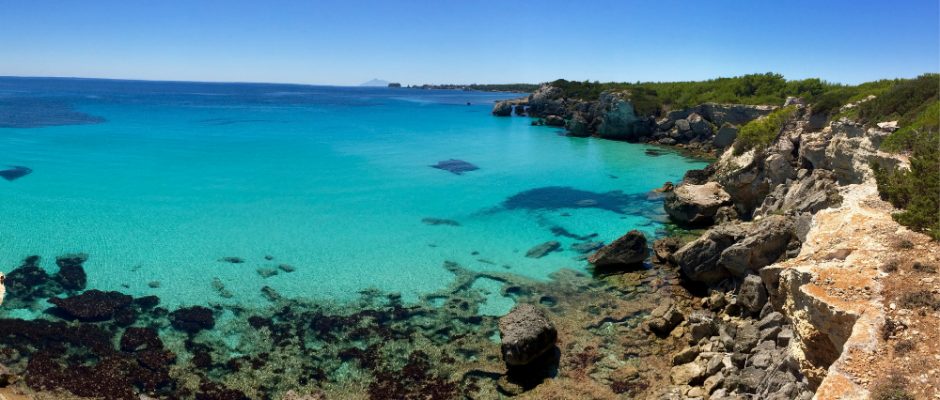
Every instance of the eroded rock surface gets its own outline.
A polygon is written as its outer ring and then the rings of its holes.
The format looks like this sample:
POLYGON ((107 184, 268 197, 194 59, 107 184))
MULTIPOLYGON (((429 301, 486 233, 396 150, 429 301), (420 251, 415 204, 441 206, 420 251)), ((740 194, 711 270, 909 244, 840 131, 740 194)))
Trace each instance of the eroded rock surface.
POLYGON ((634 265, 640 263, 649 258, 649 252, 645 236, 639 231, 634 229, 611 243, 602 247, 588 258, 588 261, 598 267, 606 268, 613 267, 634 265))
POLYGON ((506 315, 499 319, 499 327, 502 356, 507 365, 518 366, 527 364, 555 346, 557 335, 555 327, 543 312, 535 306, 528 304, 521 304, 516 306, 506 315))

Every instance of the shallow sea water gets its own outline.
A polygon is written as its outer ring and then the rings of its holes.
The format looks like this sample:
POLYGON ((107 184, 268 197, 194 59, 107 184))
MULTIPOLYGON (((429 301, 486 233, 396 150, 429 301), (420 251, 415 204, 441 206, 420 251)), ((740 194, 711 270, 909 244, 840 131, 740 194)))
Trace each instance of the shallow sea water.
MULTIPOLYGON (((522 96, 514 94, 377 88, 0 78, 0 166, 26 166, 34 172, 13 181, 0 180, 0 271, 10 272, 28 255, 42 255, 41 267, 55 273, 55 255, 87 252, 88 287, 140 296, 157 295, 168 308, 214 302, 248 305, 266 304, 260 288, 269 286, 284 296, 348 301, 367 288, 400 293, 406 303, 445 287, 455 276, 441 265, 450 260, 472 271, 509 272, 541 280, 563 267, 585 272, 587 266, 569 246, 583 240, 610 242, 631 229, 640 229, 652 241, 662 226, 661 200, 648 202, 646 193, 668 181, 678 182, 686 171, 707 165, 664 150, 661 156, 647 156, 647 145, 561 136, 563 129, 530 126, 531 118, 491 116, 493 100, 522 96), (450 159, 464 160, 480 168, 459 175, 428 166, 450 159), (551 240, 560 241, 562 250, 538 259, 524 257, 529 248, 551 240), (276 269, 279 264, 293 265, 297 271, 261 278, 258 268, 276 269), (217 277, 234 296, 224 299, 210 282, 217 277), (425 217, 457 221, 460 226, 424 224, 425 217), (241 257, 244 263, 219 262, 221 257, 241 257)), ((474 284, 491 293, 480 314, 503 315, 514 303, 499 294, 500 281, 480 280, 474 284)), ((0 311, 8 316, 26 316, 19 311, 0 311)))

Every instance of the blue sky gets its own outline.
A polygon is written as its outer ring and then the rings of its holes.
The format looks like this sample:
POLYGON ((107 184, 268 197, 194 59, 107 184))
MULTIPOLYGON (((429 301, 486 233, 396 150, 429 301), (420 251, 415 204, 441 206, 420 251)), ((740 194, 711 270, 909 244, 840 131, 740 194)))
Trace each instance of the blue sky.
POLYGON ((376 78, 408 84, 439 83, 534 83, 553 80, 648 81, 697 80, 759 72, 779 72, 789 79, 817 77, 833 82, 854 84, 882 78, 909 77, 940 70, 940 3, 936 1, 623 1, 332 1, 198 1, 0 0, 0 76, 55 76, 130 79, 301 83, 350 86, 376 78))

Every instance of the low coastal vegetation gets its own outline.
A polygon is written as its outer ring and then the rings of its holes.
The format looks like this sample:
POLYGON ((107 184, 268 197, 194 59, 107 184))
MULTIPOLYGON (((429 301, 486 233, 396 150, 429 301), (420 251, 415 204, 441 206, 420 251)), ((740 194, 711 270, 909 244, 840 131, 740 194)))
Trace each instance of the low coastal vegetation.
POLYGON ((771 144, 777 137, 781 130, 789 119, 794 115, 797 110, 796 106, 793 105, 777 110, 771 113, 764 118, 752 121, 741 127, 740 131, 738 135, 740 140, 736 144, 735 151, 739 154, 745 150, 756 148, 760 150, 771 144))
POLYGON ((904 208, 903 212, 892 214, 895 220, 911 229, 925 233, 935 240, 940 240, 940 102, 937 98, 940 87, 940 74, 927 74, 913 80, 899 84, 881 96, 859 106, 859 118, 872 122, 896 118, 902 128, 886 138, 880 149, 885 151, 910 155, 910 169, 888 168, 873 161, 872 166, 880 193, 895 207, 904 208))

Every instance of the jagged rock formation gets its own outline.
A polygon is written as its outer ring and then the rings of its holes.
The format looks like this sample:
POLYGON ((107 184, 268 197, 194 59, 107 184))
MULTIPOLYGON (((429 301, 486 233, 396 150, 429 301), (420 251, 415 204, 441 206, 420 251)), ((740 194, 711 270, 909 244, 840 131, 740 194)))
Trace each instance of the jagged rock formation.
POLYGON ((639 263, 641 263, 649 257, 649 251, 647 247, 647 241, 644 235, 639 231, 634 229, 607 245, 602 247, 588 258, 588 262, 598 267, 604 268, 633 265, 639 263))
POLYGON ((496 103, 492 112, 493 115, 498 116, 511 116, 513 108, 509 101, 504 100, 496 103))
MULTIPOLYGON (((834 121, 819 130, 806 108, 798 103, 798 112, 772 143, 760 150, 726 151, 709 170, 690 174, 665 201, 665 208, 677 220, 687 223, 696 221, 716 224, 699 238, 674 251, 665 241, 654 245, 658 259, 677 264, 688 278, 708 284, 712 293, 705 303, 726 321, 738 321, 735 327, 719 322, 717 340, 699 344, 697 337, 709 337, 712 328, 696 328, 709 333, 693 335, 690 347, 677 354, 672 376, 673 387, 665 396, 725 398, 745 394, 759 398, 808 398, 814 389, 818 399, 865 398, 869 395, 860 376, 851 376, 841 367, 849 361, 848 350, 873 353, 885 307, 878 301, 878 268, 886 252, 884 235, 905 231, 890 218, 891 206, 879 199, 869 164, 874 159, 886 165, 906 165, 906 158, 877 150, 890 131, 880 128, 867 128, 847 120, 834 121), (721 203, 693 208, 690 193, 704 190, 704 184, 721 190, 721 203), (733 352, 729 365, 719 366, 710 354, 717 349, 733 352), (735 366, 735 359, 746 354, 746 362, 735 366)), ((710 110, 703 106, 696 110, 714 120, 739 121, 754 114, 710 110)), ((691 120, 698 121, 693 112, 674 112, 672 131, 693 132, 691 120)), ((695 327, 692 317, 675 329, 695 327)), ((661 315, 649 320, 662 326, 661 315)))

